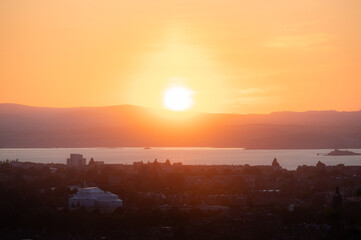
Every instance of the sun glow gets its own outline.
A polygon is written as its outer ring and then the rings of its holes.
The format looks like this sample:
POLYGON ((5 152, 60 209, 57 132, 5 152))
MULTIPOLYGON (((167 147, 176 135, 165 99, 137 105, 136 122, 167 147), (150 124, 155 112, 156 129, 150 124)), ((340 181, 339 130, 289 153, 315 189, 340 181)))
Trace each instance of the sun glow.
POLYGON ((175 111, 181 111, 186 110, 192 107, 193 103, 193 99, 192 96, 194 92, 184 87, 171 87, 164 92, 164 96, 163 100, 164 102, 164 106, 168 109, 175 111))

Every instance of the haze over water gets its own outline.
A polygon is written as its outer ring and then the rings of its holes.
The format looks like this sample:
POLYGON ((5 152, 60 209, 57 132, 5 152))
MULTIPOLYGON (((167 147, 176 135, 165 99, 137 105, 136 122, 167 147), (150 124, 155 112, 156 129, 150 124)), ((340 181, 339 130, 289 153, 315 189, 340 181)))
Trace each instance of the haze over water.
MULTIPOLYGON (((323 156, 333 149, 272 150, 246 150, 239 148, 152 148, 148 150, 141 148, 28 148, 24 149, 14 148, 12 149, 0 149, 0 162, 7 159, 12 160, 19 159, 19 161, 28 161, 42 163, 66 163, 66 159, 72 153, 79 153, 84 155, 88 162, 92 157, 97 161, 103 161, 107 164, 114 163, 131 164, 136 161, 141 161, 145 162, 157 160, 162 163, 168 158, 172 163, 177 162, 181 162, 186 165, 221 165, 225 164, 230 165, 242 165, 246 164, 253 165, 270 165, 274 157, 277 158, 282 167, 291 170, 296 168, 301 165, 315 165, 319 160, 328 165, 344 164, 347 166, 361 166, 361 156, 323 156)), ((355 149, 351 151, 361 153, 361 149, 355 149)))

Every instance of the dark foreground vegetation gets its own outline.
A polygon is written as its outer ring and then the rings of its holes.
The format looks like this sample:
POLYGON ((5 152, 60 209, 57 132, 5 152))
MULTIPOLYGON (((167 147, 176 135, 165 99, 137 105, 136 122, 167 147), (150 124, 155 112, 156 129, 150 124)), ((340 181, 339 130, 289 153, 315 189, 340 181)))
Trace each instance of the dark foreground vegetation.
POLYGON ((178 164, 152 162, 145 164, 139 162, 132 165, 89 165, 77 168, 70 168, 61 164, 46 164, 24 163, 15 161, 0 163, 0 239, 200 239, 361 239, 361 167, 329 166, 319 163, 315 166, 301 166, 292 172, 281 168, 275 160, 271 166, 186 166, 178 164), (89 211, 84 208, 73 210, 68 209, 68 199, 83 185, 95 186, 118 195, 124 202, 124 207, 116 209, 113 213, 102 213, 98 210, 89 211))

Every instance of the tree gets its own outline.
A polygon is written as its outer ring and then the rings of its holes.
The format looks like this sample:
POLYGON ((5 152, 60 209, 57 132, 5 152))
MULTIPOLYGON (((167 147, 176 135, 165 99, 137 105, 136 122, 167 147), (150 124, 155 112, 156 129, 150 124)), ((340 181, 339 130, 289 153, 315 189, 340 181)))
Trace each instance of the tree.
POLYGON ((276 168, 281 168, 280 164, 278 163, 277 158, 274 158, 272 164, 273 167, 276 168))
POLYGON ((326 167, 326 165, 320 161, 318 161, 318 163, 316 165, 317 168, 322 168, 326 167))

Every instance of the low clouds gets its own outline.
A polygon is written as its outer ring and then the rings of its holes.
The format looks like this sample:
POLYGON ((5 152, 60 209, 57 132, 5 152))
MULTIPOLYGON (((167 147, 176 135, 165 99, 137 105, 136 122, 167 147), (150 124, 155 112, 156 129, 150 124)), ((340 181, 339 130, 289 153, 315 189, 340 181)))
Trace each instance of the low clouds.
POLYGON ((265 90, 260 88, 246 88, 244 89, 239 89, 237 90, 240 95, 247 95, 261 93, 265 92, 265 90))
POLYGON ((279 36, 272 38, 265 43, 265 46, 271 48, 291 48, 306 49, 311 47, 320 46, 321 44, 325 44, 329 43, 334 39, 334 35, 328 34, 308 34, 306 35, 289 35, 279 36))

